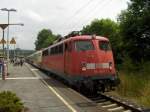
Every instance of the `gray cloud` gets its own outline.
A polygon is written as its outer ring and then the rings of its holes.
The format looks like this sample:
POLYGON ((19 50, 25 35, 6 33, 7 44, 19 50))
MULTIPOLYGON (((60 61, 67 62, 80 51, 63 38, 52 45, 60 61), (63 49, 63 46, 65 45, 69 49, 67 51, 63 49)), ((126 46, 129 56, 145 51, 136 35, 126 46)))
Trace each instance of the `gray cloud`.
MULTIPOLYGON (((64 0, 66 1, 58 0, 1 0, 0 8, 16 8, 18 12, 12 12, 10 15, 10 19, 11 23, 18 23, 22 22, 25 24, 23 27, 19 26, 10 26, 10 38, 12 37, 16 37, 17 45, 19 47, 25 49, 34 49, 34 43, 36 39, 37 34, 40 30, 44 28, 48 28, 52 30, 55 34, 60 34, 64 35, 68 33, 73 30, 80 30, 83 26, 88 24, 95 18, 110 18, 114 20, 116 20, 117 15, 121 12, 120 11, 127 8, 127 0, 74 0, 64 0)), ((0 23, 7 23, 7 13, 5 12, 0 11, 0 23)), ((0 33, 0 38, 2 35, 2 33, 0 33)))

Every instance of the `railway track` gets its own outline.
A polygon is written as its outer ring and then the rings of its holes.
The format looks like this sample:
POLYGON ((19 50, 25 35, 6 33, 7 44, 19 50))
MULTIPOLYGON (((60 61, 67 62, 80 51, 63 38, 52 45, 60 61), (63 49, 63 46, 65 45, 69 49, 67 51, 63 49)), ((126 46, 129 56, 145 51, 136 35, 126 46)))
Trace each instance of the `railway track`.
POLYGON ((150 112, 150 109, 145 109, 141 107, 136 106, 126 101, 121 100, 118 98, 108 95, 102 94, 98 94, 100 95, 93 97, 95 96, 89 97, 88 98, 93 101, 99 105, 103 108, 104 108, 110 112, 150 112))
MULTIPOLYGON (((107 111, 112 112, 150 112, 150 109, 145 109, 141 107, 135 105, 128 101, 124 101, 118 98, 108 95, 100 93, 98 95, 94 96, 87 96, 81 93, 83 95, 91 100, 95 103, 102 107, 103 109, 104 107, 107 111)), ((58 80, 67 85, 61 78, 54 74, 50 74, 52 75, 50 76, 49 73, 46 72, 47 75, 51 77, 52 77, 57 80, 58 80)), ((37 67, 33 65, 33 66, 37 68, 37 67)))

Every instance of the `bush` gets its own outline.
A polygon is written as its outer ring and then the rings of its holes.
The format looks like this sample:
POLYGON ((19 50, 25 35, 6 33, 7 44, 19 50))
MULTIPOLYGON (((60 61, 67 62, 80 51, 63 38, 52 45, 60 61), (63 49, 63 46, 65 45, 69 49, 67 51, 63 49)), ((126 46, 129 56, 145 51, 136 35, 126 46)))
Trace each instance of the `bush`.
POLYGON ((22 104, 21 100, 16 96, 17 95, 9 91, 3 91, 5 92, 1 92, 0 95, 0 112, 21 112, 24 107, 23 106, 23 102, 22 104))
POLYGON ((148 61, 142 64, 142 69, 143 75, 148 75, 149 77, 150 69, 150 61, 148 61))
POLYGON ((121 69, 126 72, 128 72, 126 73, 134 72, 138 71, 140 67, 138 66, 140 65, 136 63, 136 64, 130 59, 132 58, 130 58, 127 56, 126 56, 123 61, 122 68, 121 69))

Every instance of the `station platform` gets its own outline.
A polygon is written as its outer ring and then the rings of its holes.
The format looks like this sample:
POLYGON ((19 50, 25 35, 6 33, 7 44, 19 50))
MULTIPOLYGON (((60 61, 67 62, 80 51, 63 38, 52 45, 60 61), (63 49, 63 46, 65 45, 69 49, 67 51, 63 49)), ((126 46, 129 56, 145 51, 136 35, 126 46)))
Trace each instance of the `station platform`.
POLYGON ((8 90, 13 92, 16 93, 19 98, 21 98, 23 103, 26 108, 26 112, 105 112, 107 111, 102 108, 101 108, 96 104, 92 102, 85 97, 58 81, 48 76, 36 68, 26 63, 21 67, 22 66, 14 66, 11 64, 9 64, 9 68, 8 68, 10 76, 7 76, 6 80, 0 80, 0 91, 8 90))

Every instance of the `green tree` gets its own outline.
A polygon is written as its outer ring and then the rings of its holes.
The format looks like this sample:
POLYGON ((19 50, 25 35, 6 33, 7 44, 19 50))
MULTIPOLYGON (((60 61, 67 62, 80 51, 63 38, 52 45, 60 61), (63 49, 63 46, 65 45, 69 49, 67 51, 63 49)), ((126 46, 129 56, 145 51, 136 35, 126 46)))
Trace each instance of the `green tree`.
POLYGON ((122 62, 121 49, 122 43, 121 38, 119 32, 120 34, 119 25, 117 23, 109 19, 103 19, 99 20, 98 19, 94 20, 91 24, 84 27, 83 28, 81 32, 83 33, 81 34, 90 34, 90 35, 94 34, 107 37, 107 39, 108 37, 112 46, 113 51, 115 56, 115 58, 117 62, 117 63, 121 63, 122 62))
POLYGON ((118 19, 120 23, 121 33, 121 34, 123 38, 123 42, 125 53, 126 54, 135 62, 138 63, 140 62, 149 60, 150 54, 150 18, 150 4, 149 0, 131 0, 128 6, 128 9, 124 11, 123 10, 118 19))
POLYGON ((49 45, 53 43, 53 41, 57 39, 57 37, 53 34, 51 30, 47 29, 45 29, 41 30, 38 34, 37 39, 35 42, 36 50, 38 50, 42 48, 48 47, 49 45))

